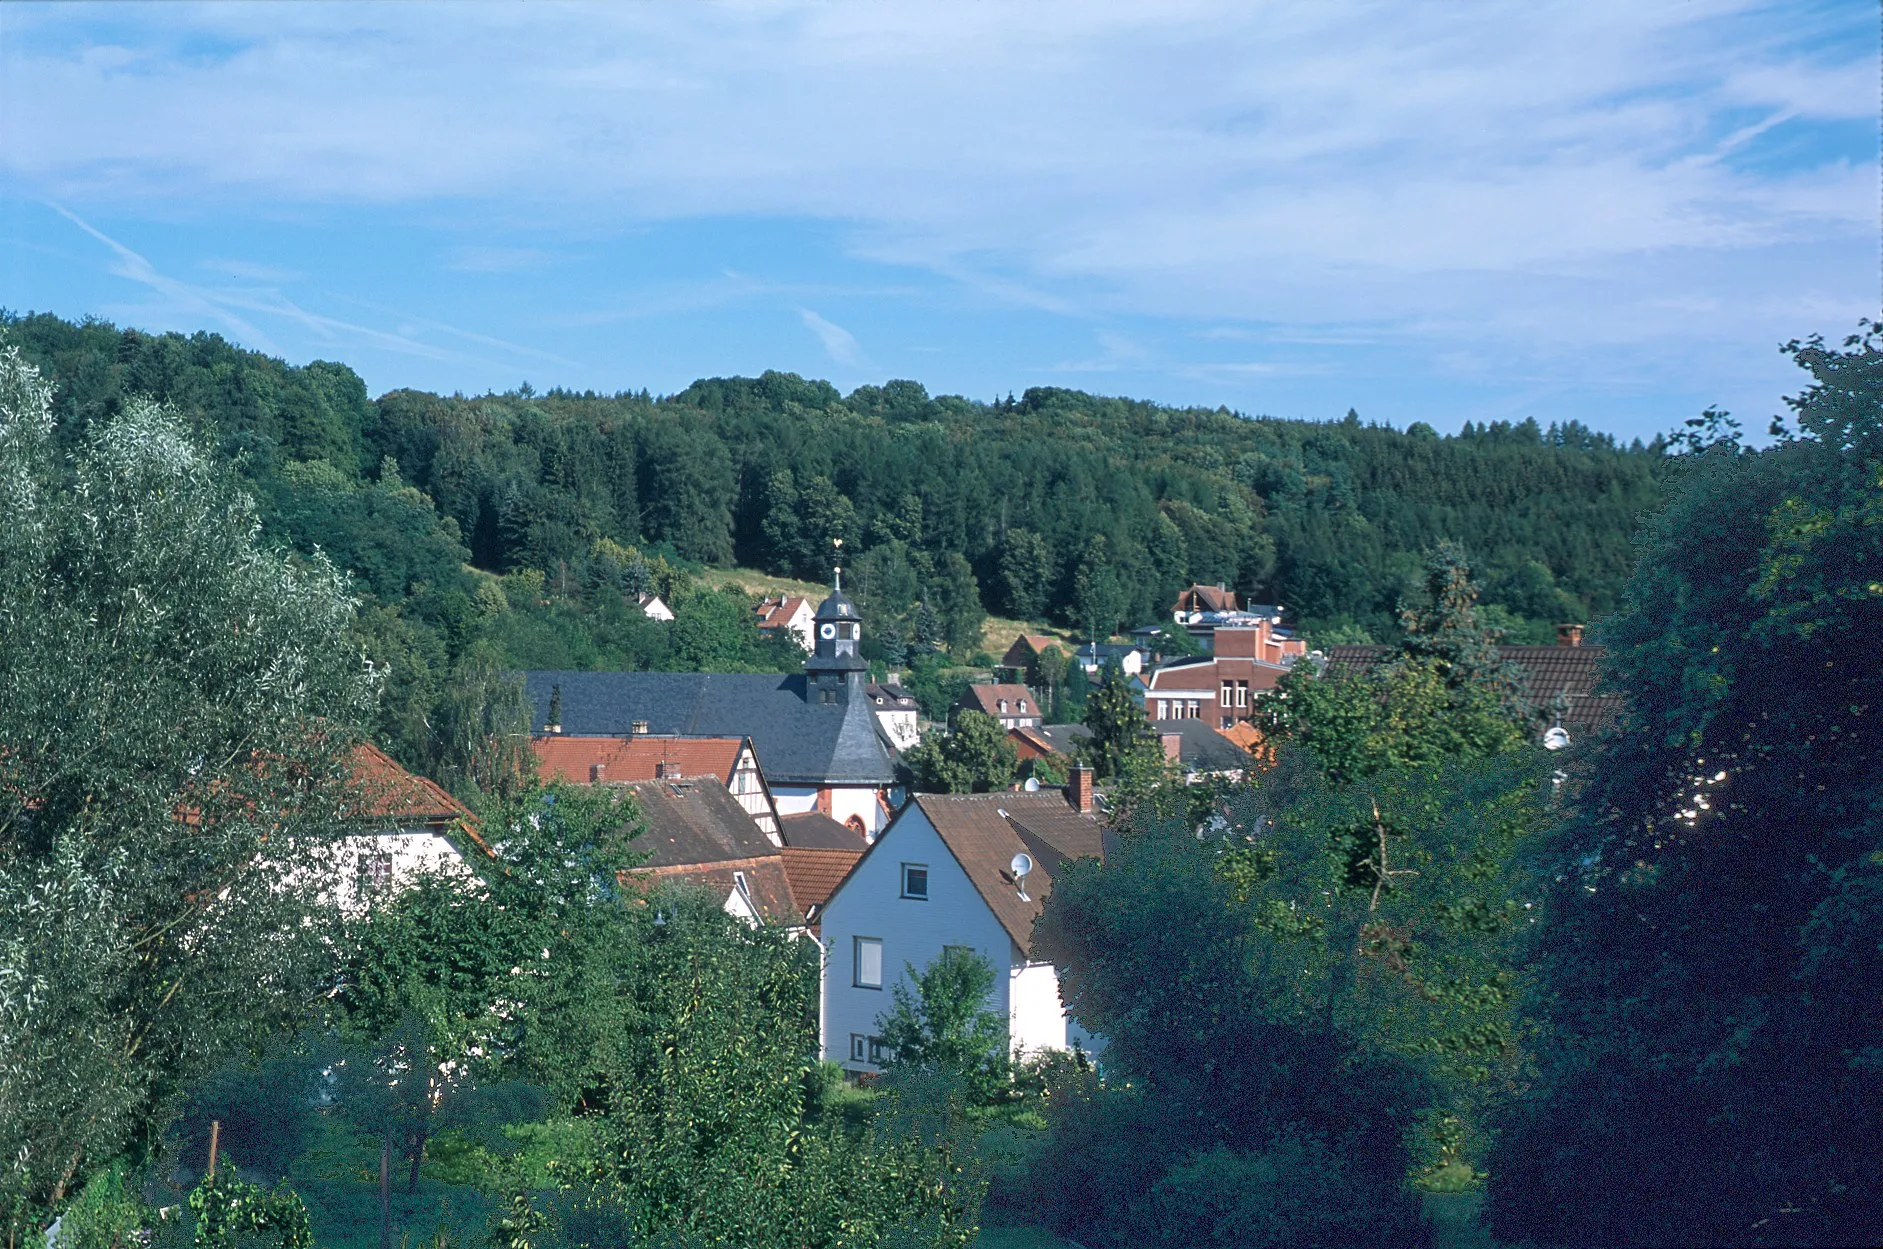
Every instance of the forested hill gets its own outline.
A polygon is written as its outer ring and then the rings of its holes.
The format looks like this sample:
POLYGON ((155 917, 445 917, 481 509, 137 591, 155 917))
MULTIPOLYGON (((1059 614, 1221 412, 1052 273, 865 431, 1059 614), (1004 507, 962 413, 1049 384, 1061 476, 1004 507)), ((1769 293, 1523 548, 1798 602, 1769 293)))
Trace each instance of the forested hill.
POLYGON ((1230 583, 1258 600, 1284 603, 1309 630, 1384 633, 1420 550, 1443 537, 1467 542, 1490 603, 1503 606, 1515 639, 1608 611, 1631 562, 1631 531, 1657 497, 1658 447, 1620 446, 1578 424, 1469 426, 1456 437, 1363 424, 1250 419, 1223 410, 1179 409, 1067 390, 1032 388, 1016 401, 930 397, 920 383, 897 381, 843 395, 827 383, 773 373, 703 382, 662 398, 557 391, 452 398, 393 391, 373 402, 351 369, 325 361, 293 368, 216 337, 145 334, 50 316, 10 317, 7 334, 56 380, 61 419, 75 436, 94 417, 141 391, 200 417, 275 503, 274 522, 352 562, 381 599, 404 597, 413 581, 449 578, 395 549, 428 525, 373 487, 396 477, 417 489, 453 524, 472 564, 489 571, 582 569, 602 538, 711 566, 735 563, 813 578, 825 575, 833 538, 841 537, 855 584, 883 610, 907 620, 925 588, 934 600, 964 591, 969 576, 987 609, 1022 618, 1055 618, 1084 631, 1153 617, 1189 581, 1230 583), (339 534, 330 517, 310 515, 310 499, 360 513, 369 533, 339 534))

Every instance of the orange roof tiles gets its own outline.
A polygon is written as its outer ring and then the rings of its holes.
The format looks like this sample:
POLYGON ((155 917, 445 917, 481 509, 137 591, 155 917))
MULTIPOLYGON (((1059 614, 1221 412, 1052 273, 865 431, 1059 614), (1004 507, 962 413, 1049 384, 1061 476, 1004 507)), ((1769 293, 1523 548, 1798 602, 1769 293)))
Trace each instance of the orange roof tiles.
POLYGON ((801 596, 788 596, 776 598, 765 598, 756 609, 759 619, 758 626, 761 630, 786 626, 802 607, 810 609, 809 600, 801 596))
POLYGON ((744 739, 733 737, 711 738, 642 735, 632 737, 545 735, 531 740, 543 780, 561 779, 570 783, 626 783, 650 780, 710 776, 728 784, 738 763, 744 739))
POLYGON ((374 744, 364 743, 354 749, 351 760, 352 786, 363 801, 356 815, 368 818, 443 824, 457 820, 474 821, 472 813, 436 783, 407 771, 374 744))
POLYGON ((838 885, 864 853, 862 848, 854 850, 787 846, 781 852, 784 868, 796 905, 808 916, 825 903, 838 885))

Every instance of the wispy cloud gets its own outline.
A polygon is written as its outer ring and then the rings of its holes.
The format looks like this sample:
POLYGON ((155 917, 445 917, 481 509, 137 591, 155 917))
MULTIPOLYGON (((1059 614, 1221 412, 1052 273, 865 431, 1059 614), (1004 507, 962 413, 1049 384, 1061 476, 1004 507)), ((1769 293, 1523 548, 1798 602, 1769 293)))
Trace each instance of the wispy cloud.
MULTIPOLYGON (((1146 322, 1251 335, 1436 356, 1468 338, 1517 372, 1722 374, 1798 332, 1839 332, 1875 305, 1875 15, 1833 0, 1542 1, 1396 6, 1376 0, 1167 0, 1040 0, 1024 5, 750 1, 716 6, 468 6, 415 5, 11 7, 0 59, 0 179, 103 220, 109 211, 307 213, 466 205, 503 227, 474 242, 454 236, 432 251, 447 269, 519 280, 580 249, 561 244, 675 221, 827 223, 850 255, 936 274, 960 299, 954 315, 1031 316, 1138 335, 1146 322), (1692 308, 1714 309, 1697 335, 1692 308)), ((664 269, 629 289, 591 290, 571 271, 567 316, 595 324, 755 302, 752 289, 664 269)), ((863 354, 814 325, 817 274, 762 279, 842 364, 863 354)), ((1201 368, 1168 353, 1134 361, 1103 350, 1065 366, 1116 370, 1201 368)), ((263 314, 219 296, 197 306, 216 325, 263 314)), ((871 311, 871 347, 889 359, 889 327, 871 311)), ((283 287, 288 279, 227 269, 230 278, 283 287)), ((172 280, 120 255, 127 273, 172 280)), ((163 298, 204 300, 172 283, 163 298)))
POLYGON ((867 360, 855 337, 847 330, 807 308, 799 308, 798 314, 803 324, 818 337, 831 360, 838 364, 852 369, 866 367, 867 360))
POLYGON ((107 247, 117 259, 110 267, 115 274, 148 287, 167 299, 180 310, 200 316, 226 328, 246 343, 271 354, 280 354, 269 335, 196 286, 163 275, 143 256, 108 236, 62 205, 54 203, 50 207, 82 231, 107 247))
MULTIPOLYGON (((170 312, 197 316, 222 326, 244 345, 275 355, 283 354, 272 337, 242 313, 258 313, 285 319, 329 344, 351 341, 425 359, 470 361, 473 357, 422 340, 407 331, 407 327, 424 327, 485 348, 494 348, 513 355, 572 365, 574 360, 426 318, 406 318, 399 332, 389 332, 309 310, 277 290, 264 288, 210 288, 166 275, 142 255, 109 236, 67 208, 55 203, 48 206, 107 248, 116 256, 111 272, 147 287, 168 301, 170 312)), ((204 266, 229 271, 230 262, 205 262, 204 266)))

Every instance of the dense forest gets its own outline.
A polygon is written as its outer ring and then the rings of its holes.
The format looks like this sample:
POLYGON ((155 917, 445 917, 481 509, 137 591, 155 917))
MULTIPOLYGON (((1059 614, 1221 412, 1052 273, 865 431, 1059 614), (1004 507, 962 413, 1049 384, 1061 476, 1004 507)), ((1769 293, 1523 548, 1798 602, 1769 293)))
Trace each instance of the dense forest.
POLYGON ((59 437, 66 445, 140 393, 172 406, 251 481, 269 531, 300 549, 322 548, 371 598, 360 625, 370 654, 393 670, 382 731, 409 763, 451 773, 452 693, 483 672, 518 666, 763 669, 794 662, 739 626, 737 603, 689 587, 689 573, 735 565, 822 580, 841 538, 847 582, 870 616, 869 656, 898 666, 928 651, 972 663, 986 611, 1104 636, 1155 618, 1188 582, 1229 583, 1255 601, 1283 603, 1316 641, 1391 640, 1397 603, 1419 574, 1421 553, 1443 538, 1466 539, 1490 621, 1512 641, 1547 641, 1554 623, 1609 613, 1631 566, 1634 524, 1661 496, 1662 444, 1624 446, 1579 424, 1491 423, 1441 437, 1429 427, 1283 421, 1042 388, 990 403, 930 394, 910 380, 840 392, 790 374, 703 380, 672 396, 518 391, 474 397, 397 390, 375 399, 346 365, 322 361, 294 367, 201 332, 189 337, 34 315, 4 317, 4 333, 54 384, 59 437), (674 628, 652 627, 622 596, 645 589, 684 599, 674 628))

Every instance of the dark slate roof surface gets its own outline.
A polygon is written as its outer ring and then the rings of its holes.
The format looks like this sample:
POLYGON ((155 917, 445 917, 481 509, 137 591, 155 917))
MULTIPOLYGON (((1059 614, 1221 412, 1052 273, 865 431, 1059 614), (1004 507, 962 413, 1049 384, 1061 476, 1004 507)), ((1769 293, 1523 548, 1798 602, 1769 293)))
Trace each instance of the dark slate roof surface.
POLYGON ((561 686, 562 731, 570 735, 628 735, 635 720, 646 720, 651 734, 750 736, 763 773, 774 784, 894 785, 895 771, 867 698, 857 697, 840 706, 817 705, 806 701, 804 675, 533 671, 522 674, 532 709, 532 732, 542 732, 553 687, 561 686))
POLYGON ((1179 738, 1179 762, 1187 769, 1200 772, 1236 771, 1249 768, 1253 763, 1250 755, 1202 719, 1168 719, 1153 721, 1153 728, 1160 734, 1176 734, 1179 738))
POLYGON ((693 780, 636 782, 622 787, 634 794, 646 824, 645 831, 630 844, 632 850, 649 856, 640 866, 655 868, 703 865, 776 855, 777 850, 722 782, 706 776, 693 780))
POLYGON ((811 849, 839 849, 860 852, 868 847, 867 840, 851 828, 819 810, 781 816, 781 835, 787 847, 811 849))

